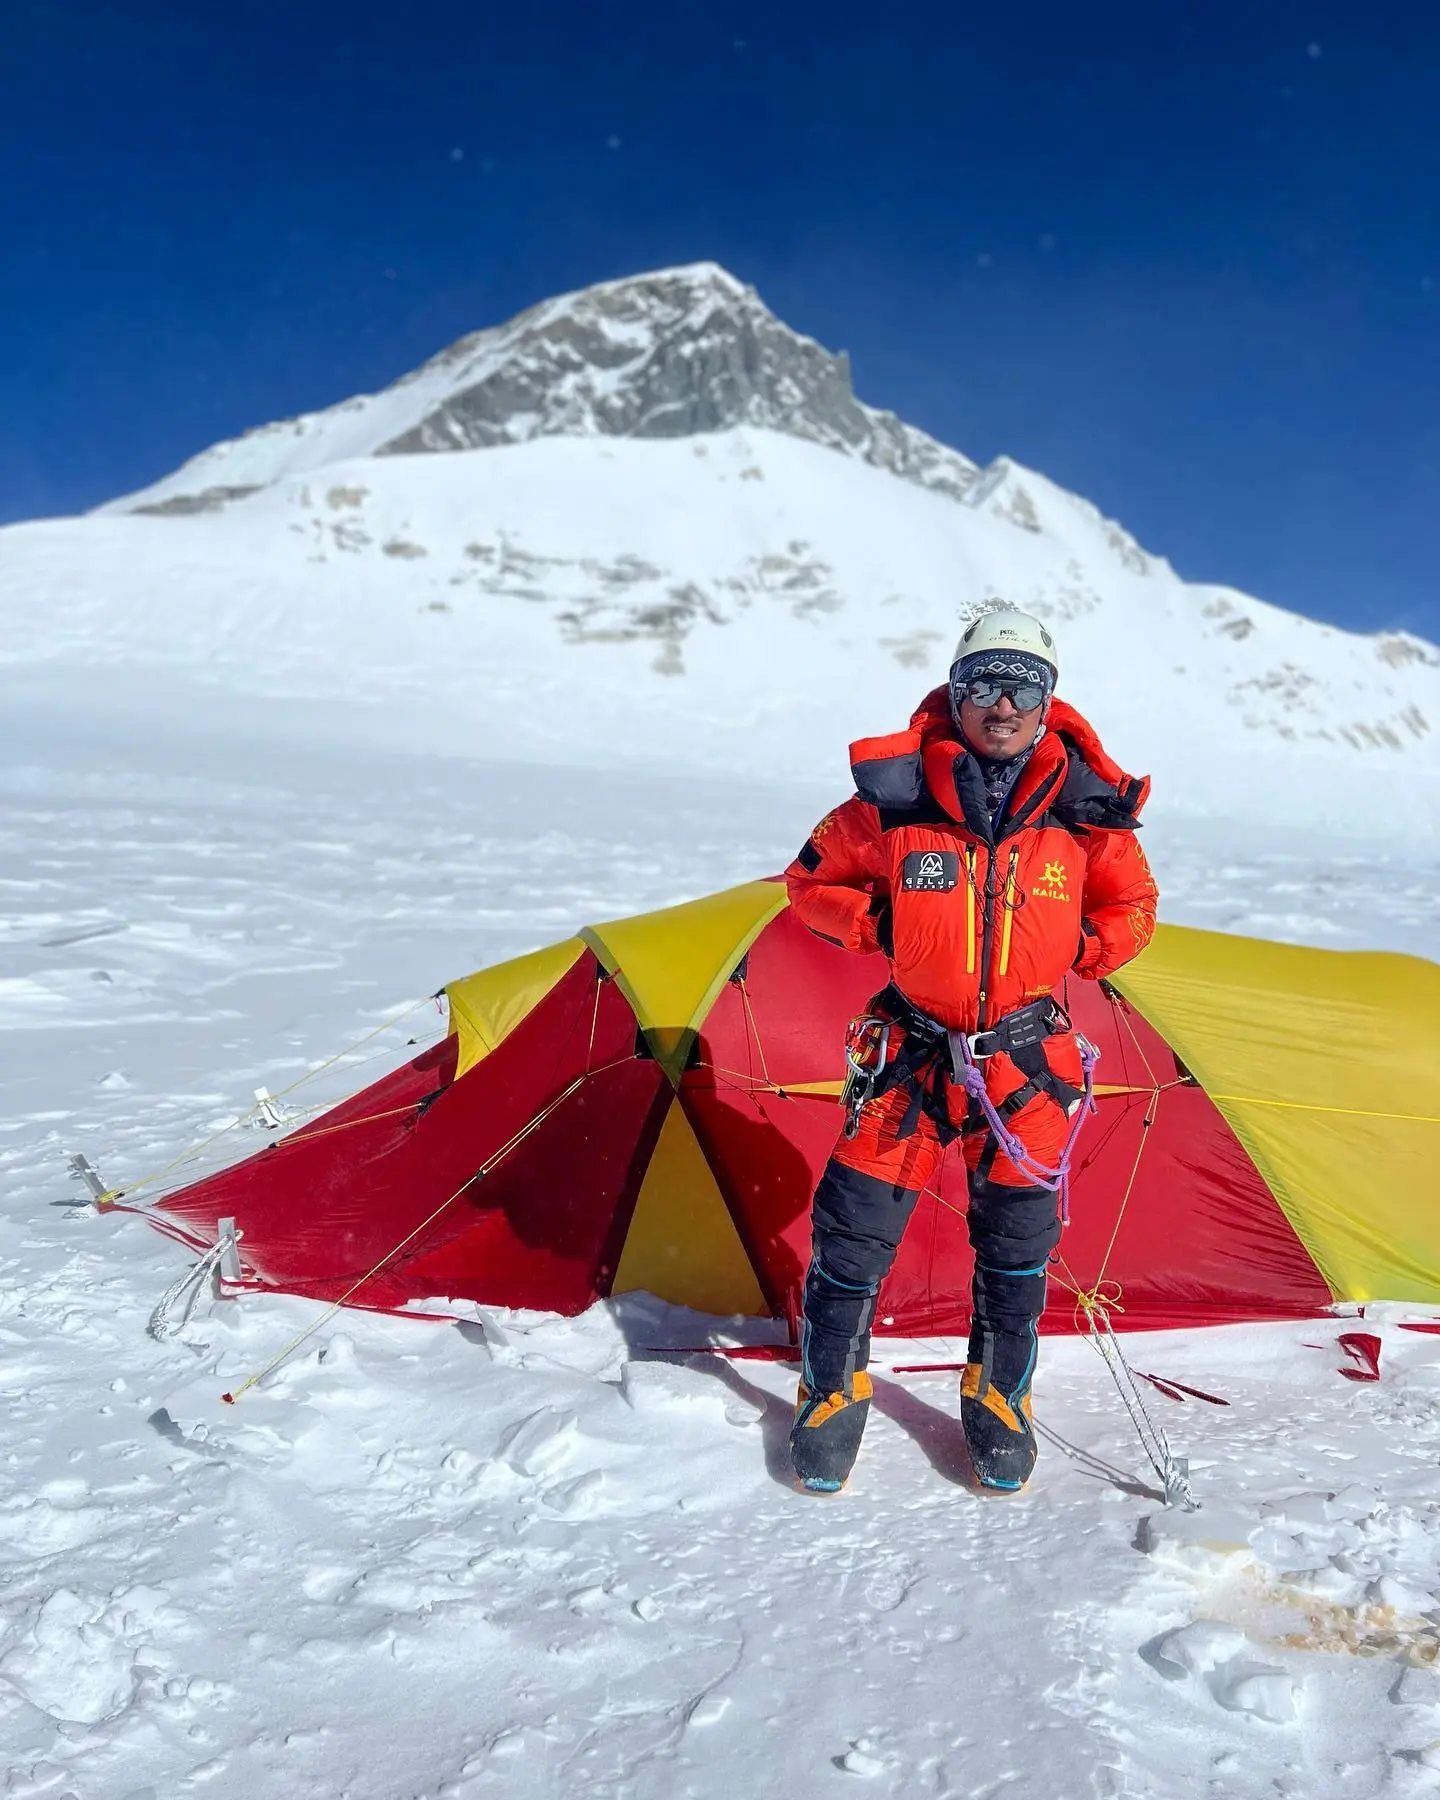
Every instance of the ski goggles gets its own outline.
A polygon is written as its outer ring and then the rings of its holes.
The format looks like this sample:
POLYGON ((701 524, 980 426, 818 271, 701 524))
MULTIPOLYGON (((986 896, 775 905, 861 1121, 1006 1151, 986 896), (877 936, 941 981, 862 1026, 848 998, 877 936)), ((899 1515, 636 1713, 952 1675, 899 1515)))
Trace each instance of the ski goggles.
POLYGON ((1017 711, 1028 712, 1040 706, 1046 698, 1048 691, 1044 684, 1037 681, 987 677, 981 676, 957 685, 956 699, 968 699, 981 708, 997 705, 1002 695, 1008 697, 1017 711))

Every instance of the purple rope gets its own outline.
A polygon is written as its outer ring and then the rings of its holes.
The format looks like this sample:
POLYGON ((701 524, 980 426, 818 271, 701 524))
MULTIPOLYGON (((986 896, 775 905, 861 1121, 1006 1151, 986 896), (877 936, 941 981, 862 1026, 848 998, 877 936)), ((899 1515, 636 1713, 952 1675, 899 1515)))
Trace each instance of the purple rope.
POLYGON ((988 1094, 983 1070, 975 1060, 967 1038, 963 1033, 956 1033, 965 1067, 963 1081, 964 1091, 974 1099, 1006 1157, 1036 1185, 1059 1194, 1061 1223, 1069 1224, 1069 1187, 1071 1158, 1087 1116, 1095 1110, 1093 1094, 1093 1072, 1100 1053, 1082 1037, 1077 1037, 1084 1082, 1083 1099, 1076 1112, 1059 1160, 1053 1167, 1039 1162, 1009 1128, 988 1094))

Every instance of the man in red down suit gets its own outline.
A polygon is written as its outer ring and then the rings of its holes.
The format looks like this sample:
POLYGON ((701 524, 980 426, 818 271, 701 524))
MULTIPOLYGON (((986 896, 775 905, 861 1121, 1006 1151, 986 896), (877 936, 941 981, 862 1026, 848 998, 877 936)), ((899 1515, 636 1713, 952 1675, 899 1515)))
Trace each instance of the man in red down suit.
POLYGON ((961 1391, 961 1420, 977 1478, 986 1488, 1020 1489, 1036 1461, 1029 1400, 1049 1257, 1060 1237, 1056 1174, 1084 1091, 1080 1045, 1053 993, 1069 973, 1093 980, 1113 973, 1145 947, 1153 932, 1158 892, 1134 832, 1150 783, 1121 772, 1083 716, 1054 695, 1059 665, 1053 637, 1039 620, 1004 605, 977 618, 960 639, 947 684, 925 697, 906 731, 851 746, 856 794, 821 821, 785 875, 792 909, 809 930, 849 950, 887 954, 892 978, 851 1031, 852 1066, 867 1071, 850 1090, 848 1121, 813 1196, 813 1252, 805 1286, 801 1384, 790 1448, 802 1486, 821 1493, 842 1488, 858 1451, 872 1392, 866 1369, 876 1298, 920 1193, 936 1174, 947 1144, 959 1136, 969 1174, 968 1228, 975 1255, 971 1333, 961 1391), (983 1073, 985 1093, 1026 1160, 1014 1163, 963 1082, 965 1062, 983 1073))

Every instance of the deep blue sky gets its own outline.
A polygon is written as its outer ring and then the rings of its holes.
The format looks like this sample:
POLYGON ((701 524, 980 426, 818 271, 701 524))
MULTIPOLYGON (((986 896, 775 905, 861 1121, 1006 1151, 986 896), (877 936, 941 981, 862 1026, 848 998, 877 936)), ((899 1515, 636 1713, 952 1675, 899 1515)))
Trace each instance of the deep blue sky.
POLYGON ((912 5, 504 0, 257 0, 238 8, 185 0, 3 0, 0 30, 0 519, 80 509, 154 478, 218 437, 384 384, 457 336, 555 292, 656 266, 713 257, 753 284, 784 319, 853 357, 857 391, 982 460, 1004 450, 1094 500, 1190 577, 1231 581, 1284 605, 1361 628, 1400 624, 1440 638, 1440 9, 1428 5, 1149 0, 1147 4, 912 5))

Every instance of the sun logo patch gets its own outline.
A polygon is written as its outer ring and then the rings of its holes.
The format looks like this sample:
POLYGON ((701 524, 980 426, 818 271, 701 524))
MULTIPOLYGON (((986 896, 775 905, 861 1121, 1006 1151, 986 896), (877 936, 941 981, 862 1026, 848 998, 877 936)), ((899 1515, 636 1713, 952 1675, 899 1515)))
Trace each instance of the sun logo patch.
POLYGON ((1068 875, 1065 865, 1058 861, 1047 861, 1039 884, 1032 888, 1032 893, 1035 897, 1055 900, 1067 904, 1071 898, 1068 889, 1068 875))

